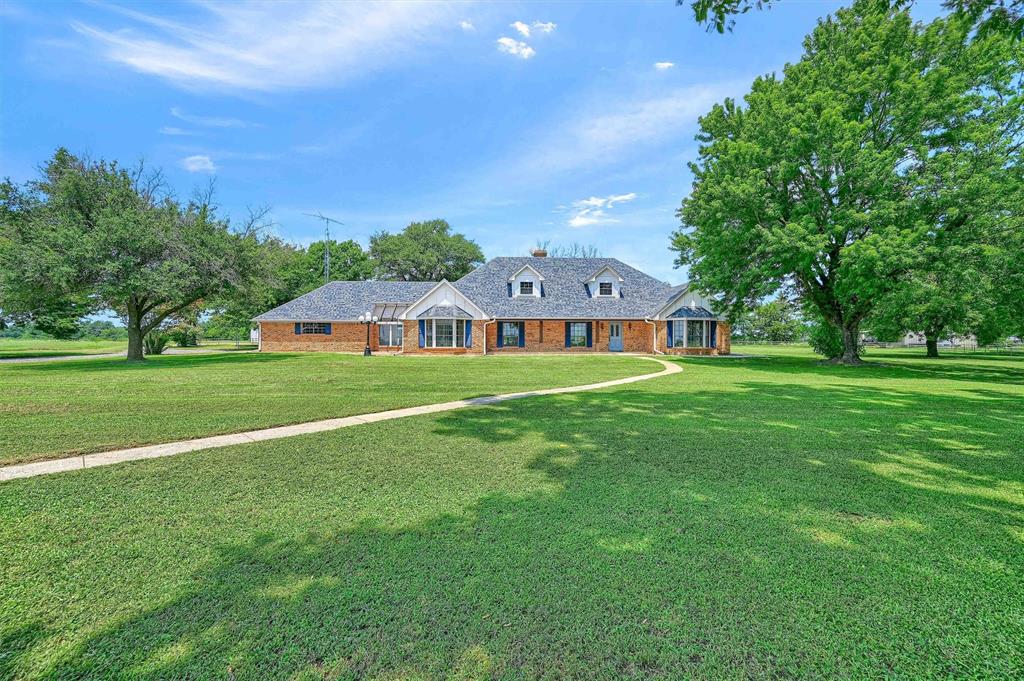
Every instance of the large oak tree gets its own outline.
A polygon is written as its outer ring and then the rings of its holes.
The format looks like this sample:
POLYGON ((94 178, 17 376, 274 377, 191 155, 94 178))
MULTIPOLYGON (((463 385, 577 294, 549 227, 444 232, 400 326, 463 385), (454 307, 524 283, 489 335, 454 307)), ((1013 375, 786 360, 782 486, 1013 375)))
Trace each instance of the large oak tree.
POLYGON ((16 312, 44 308, 68 299, 81 305, 82 314, 111 308, 120 314, 128 327, 128 360, 143 360, 143 337, 169 318, 203 299, 244 283, 257 257, 258 243, 252 225, 233 231, 225 221, 218 219, 208 199, 198 199, 183 204, 160 194, 160 183, 138 171, 129 171, 112 162, 83 160, 60 148, 46 165, 41 178, 20 188, 6 183, 0 245, 0 296, 4 309, 16 312))
POLYGON ((459 233, 452 233, 450 225, 444 220, 437 219, 428 221, 411 223, 400 233, 379 232, 371 237, 369 252, 374 265, 376 278, 384 280, 413 281, 438 281, 442 279, 453 281, 462 277, 484 262, 484 256, 479 246, 459 233))
POLYGON ((881 0, 862 0, 819 23, 807 40, 801 61, 785 66, 782 78, 768 76, 756 79, 742 106, 728 99, 700 120, 699 162, 690 165, 696 180, 680 211, 683 227, 673 236, 673 247, 699 287, 717 295, 734 316, 781 289, 793 294, 841 333, 844 347, 837 360, 857 363, 860 325, 879 300, 890 294, 923 264, 922 250, 939 232, 957 230, 978 220, 999 203, 981 199, 1000 189, 999 176, 1009 157, 1020 109, 1019 86, 1020 43, 1000 34, 972 41, 969 21, 956 16, 923 26, 881 0))

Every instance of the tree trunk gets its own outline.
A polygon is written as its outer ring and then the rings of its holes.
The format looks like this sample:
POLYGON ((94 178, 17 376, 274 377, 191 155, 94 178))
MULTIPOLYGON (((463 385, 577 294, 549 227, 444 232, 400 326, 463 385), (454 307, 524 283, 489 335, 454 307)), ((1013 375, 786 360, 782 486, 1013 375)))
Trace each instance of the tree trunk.
POLYGON ((936 336, 932 336, 926 335, 926 356, 930 358, 939 358, 938 347, 938 340, 936 336))
POLYGON ((127 327, 128 333, 128 344, 127 359, 130 361, 141 361, 144 359, 143 348, 143 333, 140 326, 140 319, 130 314, 127 327))
POLYGON ((843 364, 851 365, 862 364, 858 354, 859 344, 859 322, 844 322, 841 328, 843 344, 843 352, 839 362, 843 364))

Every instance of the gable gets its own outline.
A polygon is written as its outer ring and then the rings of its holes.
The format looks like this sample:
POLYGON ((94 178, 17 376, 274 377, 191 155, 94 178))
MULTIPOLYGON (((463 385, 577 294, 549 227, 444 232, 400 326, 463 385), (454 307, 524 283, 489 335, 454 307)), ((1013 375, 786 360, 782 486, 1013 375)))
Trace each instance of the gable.
POLYGON ((468 315, 473 319, 485 319, 489 316, 475 303, 467 296, 450 282, 442 281, 407 308, 399 318, 404 319, 416 319, 431 310, 457 309, 468 315))

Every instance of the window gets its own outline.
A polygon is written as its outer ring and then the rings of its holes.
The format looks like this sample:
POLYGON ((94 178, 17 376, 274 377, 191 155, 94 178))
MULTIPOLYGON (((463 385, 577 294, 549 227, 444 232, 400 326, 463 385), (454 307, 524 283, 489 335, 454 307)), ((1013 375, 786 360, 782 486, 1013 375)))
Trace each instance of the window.
POLYGON ((693 348, 701 348, 705 346, 704 337, 704 332, 705 324, 704 320, 688 320, 687 329, 687 346, 693 348))
POLYGON ((515 346, 519 346, 519 331, 520 327, 518 322, 501 322, 501 331, 502 345, 506 347, 515 346))
POLYGON ((599 282, 599 296, 613 296, 613 290, 612 283, 608 282, 599 282))
POLYGON ((673 321, 672 338, 672 347, 682 348, 686 346, 686 338, 685 333, 686 325, 684 321, 673 321))
POLYGON ((693 319, 682 321, 673 321, 672 338, 672 347, 683 348, 681 347, 699 348, 706 347, 708 343, 707 339, 708 325, 705 320, 693 319))
POLYGON ((569 347, 587 347, 587 324, 585 323, 575 322, 570 324, 569 341, 569 347))
POLYGON ((394 347, 402 345, 402 337, 403 327, 401 323, 382 323, 378 325, 378 336, 379 346, 384 347, 394 347))
POLYGON ((534 295, 533 283, 532 281, 520 281, 519 284, 519 295, 534 295))
POLYGON ((300 335, 307 335, 314 334, 319 335, 328 335, 330 332, 330 324, 322 322, 303 322, 301 325, 300 335))
POLYGON ((440 348, 465 347, 465 340, 466 320, 438 319, 426 319, 424 325, 424 346, 430 348, 440 348))
POLYGON ((454 320, 440 320, 434 320, 434 327, 435 347, 453 347, 454 325, 454 320))

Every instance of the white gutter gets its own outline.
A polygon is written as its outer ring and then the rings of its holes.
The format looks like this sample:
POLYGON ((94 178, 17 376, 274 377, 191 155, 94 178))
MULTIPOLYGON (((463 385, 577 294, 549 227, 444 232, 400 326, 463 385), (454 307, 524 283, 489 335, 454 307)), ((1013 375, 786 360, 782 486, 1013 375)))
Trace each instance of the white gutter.
POLYGON ((651 324, 653 332, 653 350, 654 354, 659 354, 664 355, 665 353, 658 350, 658 338, 656 322, 649 319, 645 317, 643 321, 651 324))
POLYGON ((483 341, 482 339, 483 347, 483 355, 487 355, 487 350, 486 346, 487 340, 487 326, 492 323, 496 322, 496 318, 492 318, 489 320, 484 320, 483 329, 483 341))

